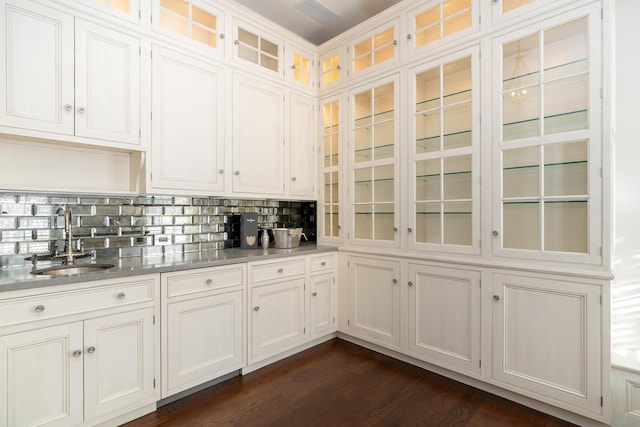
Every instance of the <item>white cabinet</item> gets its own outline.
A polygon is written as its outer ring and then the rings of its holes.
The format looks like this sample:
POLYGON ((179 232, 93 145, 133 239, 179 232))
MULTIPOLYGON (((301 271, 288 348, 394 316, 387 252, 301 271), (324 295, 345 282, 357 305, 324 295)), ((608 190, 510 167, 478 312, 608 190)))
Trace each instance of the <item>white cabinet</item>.
POLYGON ((1 97, 0 125, 29 130, 76 136, 136 145, 140 143, 140 112, 139 87, 140 39, 85 22, 66 14, 34 4, 4 1, 0 3, 0 17, 7 30, 1 34, 0 78, 4 86, 1 97))
POLYGON ((141 276, 126 281, 113 280, 62 286, 63 290, 43 294, 21 291, 3 293, 1 303, 3 315, 0 321, 0 375, 7 380, 0 383, 0 425, 8 427, 30 425, 65 426, 103 422, 154 403, 158 397, 155 386, 156 370, 156 350, 155 301, 157 276, 141 276))
POLYGON ((323 90, 335 87, 340 85, 344 79, 343 69, 345 68, 341 61, 344 57, 341 48, 336 48, 325 53, 321 53, 319 59, 319 87, 323 90))
POLYGON ((336 285, 336 269, 337 258, 336 254, 325 254, 309 257, 309 271, 310 275, 309 284, 309 292, 308 296, 309 302, 309 338, 311 339, 329 334, 335 332, 337 326, 336 319, 337 292, 336 285))
POLYGON ((408 353, 415 357, 450 369, 468 374, 480 375, 480 271, 446 268, 411 262, 408 267, 409 276, 408 313, 408 353))
POLYGON ((143 14, 141 7, 141 0, 75 0, 75 1, 87 4, 91 7, 99 10, 103 12, 131 22, 135 24, 140 24, 143 14))
POLYGON ((234 53, 233 60, 241 67, 248 68, 283 80, 283 41, 274 35, 264 32, 260 29, 237 19, 234 23, 234 53))
POLYGON ((153 68, 152 91, 153 95, 152 146, 151 159, 152 169, 151 188, 162 190, 182 190, 191 194, 195 192, 221 192, 224 188, 224 96, 224 70, 216 66, 170 50, 153 46, 153 68))
POLYGON ((362 74, 367 74, 381 68, 383 65, 390 66, 398 62, 400 57, 400 49, 398 40, 400 36, 400 26, 398 20, 396 19, 389 22, 381 23, 373 30, 349 42, 350 62, 350 77, 358 76, 362 74))
POLYGON ((603 354, 610 351, 602 348, 603 328, 607 323, 603 317, 603 310, 608 309, 602 283, 541 275, 529 276, 511 274, 493 273, 493 367, 492 378, 502 386, 547 402, 591 417, 603 415, 602 398, 609 400, 608 392, 602 385, 603 368, 603 354))
POLYGON ((279 195, 284 194, 284 158, 283 117, 284 95, 283 89, 268 83, 240 75, 235 73, 233 80, 233 192, 279 195))
POLYGON ((400 349, 401 300, 400 293, 400 262, 381 258, 348 256, 348 315, 346 332, 357 337, 376 344, 396 350, 400 349))
POLYGON ((216 378, 241 368, 246 364, 245 337, 245 264, 162 274, 162 369, 162 398, 166 397, 216 378))
POLYGON ((306 339, 305 322, 305 258, 292 258, 288 260, 250 263, 249 268, 250 295, 249 334, 249 363, 254 363, 275 355, 304 343, 306 339))
POLYGON ((287 117, 287 122, 289 126, 288 144, 289 148, 289 194, 292 196, 315 199, 315 184, 316 178, 315 157, 315 136, 316 132, 315 121, 315 101, 311 98, 292 93, 289 97, 289 109, 287 117))
POLYGON ((288 51, 289 51, 287 55, 288 62, 285 68, 288 82, 292 84, 297 88, 309 91, 313 91, 316 79, 315 66, 315 54, 312 52, 292 44, 287 45, 288 51))

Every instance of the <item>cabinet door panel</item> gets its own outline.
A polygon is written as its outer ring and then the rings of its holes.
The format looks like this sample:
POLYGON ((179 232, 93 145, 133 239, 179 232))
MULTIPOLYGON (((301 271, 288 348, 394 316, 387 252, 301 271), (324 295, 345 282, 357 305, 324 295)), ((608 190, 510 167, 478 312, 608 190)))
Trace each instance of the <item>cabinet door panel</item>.
POLYGON ((0 33, 0 79, 5 85, 0 92, 0 125, 12 126, 72 135, 74 131, 74 17, 30 3, 28 9, 24 8, 25 2, 15 2, 22 7, 17 7, 14 2, 0 1, 0 18, 4 28, 0 33))
POLYGON ((398 262, 375 259, 351 257, 348 263, 350 295, 349 332, 356 336, 389 348, 400 349, 400 288, 398 283, 399 279, 400 266, 398 262))
POLYGON ((243 292, 239 290, 233 292, 170 303, 167 305, 166 318, 163 329, 166 339, 163 345, 166 361, 163 388, 163 398, 228 373, 243 366, 244 359, 243 346, 244 333, 243 328, 243 292))
POLYGON ((41 425, 65 427, 79 424, 83 421, 82 395, 83 362, 82 355, 82 323, 78 322, 0 337, 0 418, 0 425, 10 427, 41 425), (73 351, 80 351, 80 355, 74 356, 73 351))
POLYGON ((289 116, 288 120, 290 132, 289 136, 290 154, 290 193, 292 196, 313 197, 315 193, 315 146, 314 139, 315 129, 315 120, 314 103, 313 99, 293 94, 291 94, 290 99, 289 116))
POLYGON ((146 309, 93 319, 85 321, 84 340, 85 382, 85 417, 90 420, 125 406, 149 399, 151 404, 154 399, 154 357, 153 308, 146 309))
POLYGON ((318 276, 311 277, 310 288, 311 295, 310 298, 310 336, 313 337, 324 335, 335 331, 335 273, 328 273, 318 276))
POLYGON ((76 24, 76 135, 135 144, 139 143, 139 76, 140 44, 138 39, 78 20, 76 24))
POLYGON ((152 184, 154 188, 208 191, 221 191, 224 185, 223 164, 224 117, 223 106, 224 90, 223 81, 224 71, 214 66, 162 48, 153 47, 153 68, 152 91, 153 97, 152 184))
POLYGON ((409 276, 412 284, 409 288, 409 351, 418 358, 456 370, 476 373, 480 373, 480 272, 458 270, 411 264, 409 268, 409 276))
POLYGON ((555 405, 559 402, 600 414, 603 409, 600 405, 601 387, 601 344, 602 340, 601 323, 600 286, 556 280, 495 274, 493 284, 494 297, 493 312, 494 345, 493 352, 493 378, 514 387, 520 392, 548 396, 555 405))
POLYGON ((280 88, 241 76, 234 76, 233 95, 233 163, 234 167, 233 186, 233 191, 266 194, 280 194, 284 193, 283 184, 283 147, 282 128, 283 106, 283 92, 280 88))
POLYGON ((298 279, 269 285, 252 288, 251 295, 251 362, 255 362, 268 357, 282 352, 304 342, 304 279, 298 279))

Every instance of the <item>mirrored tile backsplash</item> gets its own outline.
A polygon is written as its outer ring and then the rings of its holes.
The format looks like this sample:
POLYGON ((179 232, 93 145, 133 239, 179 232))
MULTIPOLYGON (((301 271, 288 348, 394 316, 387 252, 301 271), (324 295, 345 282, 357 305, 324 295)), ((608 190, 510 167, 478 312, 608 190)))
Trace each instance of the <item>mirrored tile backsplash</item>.
POLYGON ((0 266, 9 263, 11 259, 20 260, 34 253, 39 255, 51 253, 56 244, 60 251, 64 246, 64 206, 70 206, 73 217, 73 247, 78 248, 83 243, 85 252, 94 254, 97 258, 112 257, 131 257, 215 250, 234 246, 236 230, 225 227, 231 215, 247 212, 256 212, 260 228, 289 227, 301 227, 310 240, 316 240, 315 202, 293 201, 232 199, 212 197, 70 195, 32 194, 0 192, 0 266))

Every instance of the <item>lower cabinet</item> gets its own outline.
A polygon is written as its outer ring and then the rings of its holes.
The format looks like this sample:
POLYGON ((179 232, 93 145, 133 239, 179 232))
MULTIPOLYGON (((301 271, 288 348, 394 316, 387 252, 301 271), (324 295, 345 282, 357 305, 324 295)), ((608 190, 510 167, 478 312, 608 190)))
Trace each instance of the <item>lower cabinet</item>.
POLYGON ((480 373, 480 271, 438 267, 414 263, 409 263, 408 268, 409 275, 408 288, 408 353, 415 357, 456 371, 476 374, 480 373))
POLYGON ((162 274, 162 398, 166 397, 242 368, 246 365, 245 345, 245 264, 238 264, 230 266, 207 268, 162 274))
POLYGON ((13 310, 34 321, 40 317, 48 319, 33 324, 31 329, 22 325, 0 324, 0 390, 0 426, 14 427, 31 426, 70 426, 103 422, 155 402, 158 397, 155 387, 155 334, 154 315, 155 275, 137 279, 129 288, 126 282, 110 281, 103 287, 99 281, 90 286, 42 295, 11 298, 10 292, 3 294, 0 309, 13 310), (59 307, 56 302, 66 300, 75 302, 59 307), (93 309, 104 309, 103 315, 96 316, 93 309), (145 294, 135 291, 145 287, 149 291, 145 294), (18 327, 20 332, 6 333, 18 327), (87 304, 75 304, 82 299, 87 304), (66 317, 76 320, 65 322, 66 317))
POLYGON ((552 404, 590 416, 602 414, 604 393, 602 384, 603 360, 602 314, 603 310, 602 286, 599 282, 577 281, 542 275, 538 276, 493 273, 493 368, 492 377, 506 388, 547 401, 552 404))
POLYGON ((336 328, 335 317, 335 302, 336 295, 335 286, 336 280, 334 272, 311 276, 310 281, 309 314, 310 324, 310 338, 319 337, 334 332, 336 328))

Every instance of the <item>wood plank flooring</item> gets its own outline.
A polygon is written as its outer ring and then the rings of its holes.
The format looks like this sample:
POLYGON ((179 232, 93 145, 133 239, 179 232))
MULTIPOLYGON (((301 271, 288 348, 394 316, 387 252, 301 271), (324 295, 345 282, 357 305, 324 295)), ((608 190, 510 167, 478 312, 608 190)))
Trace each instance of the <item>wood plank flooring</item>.
POLYGON ((212 426, 420 426, 572 426, 572 424, 391 358, 339 339, 335 339, 244 376, 234 378, 162 407, 155 412, 125 425, 129 427, 172 426, 189 427, 212 426))

